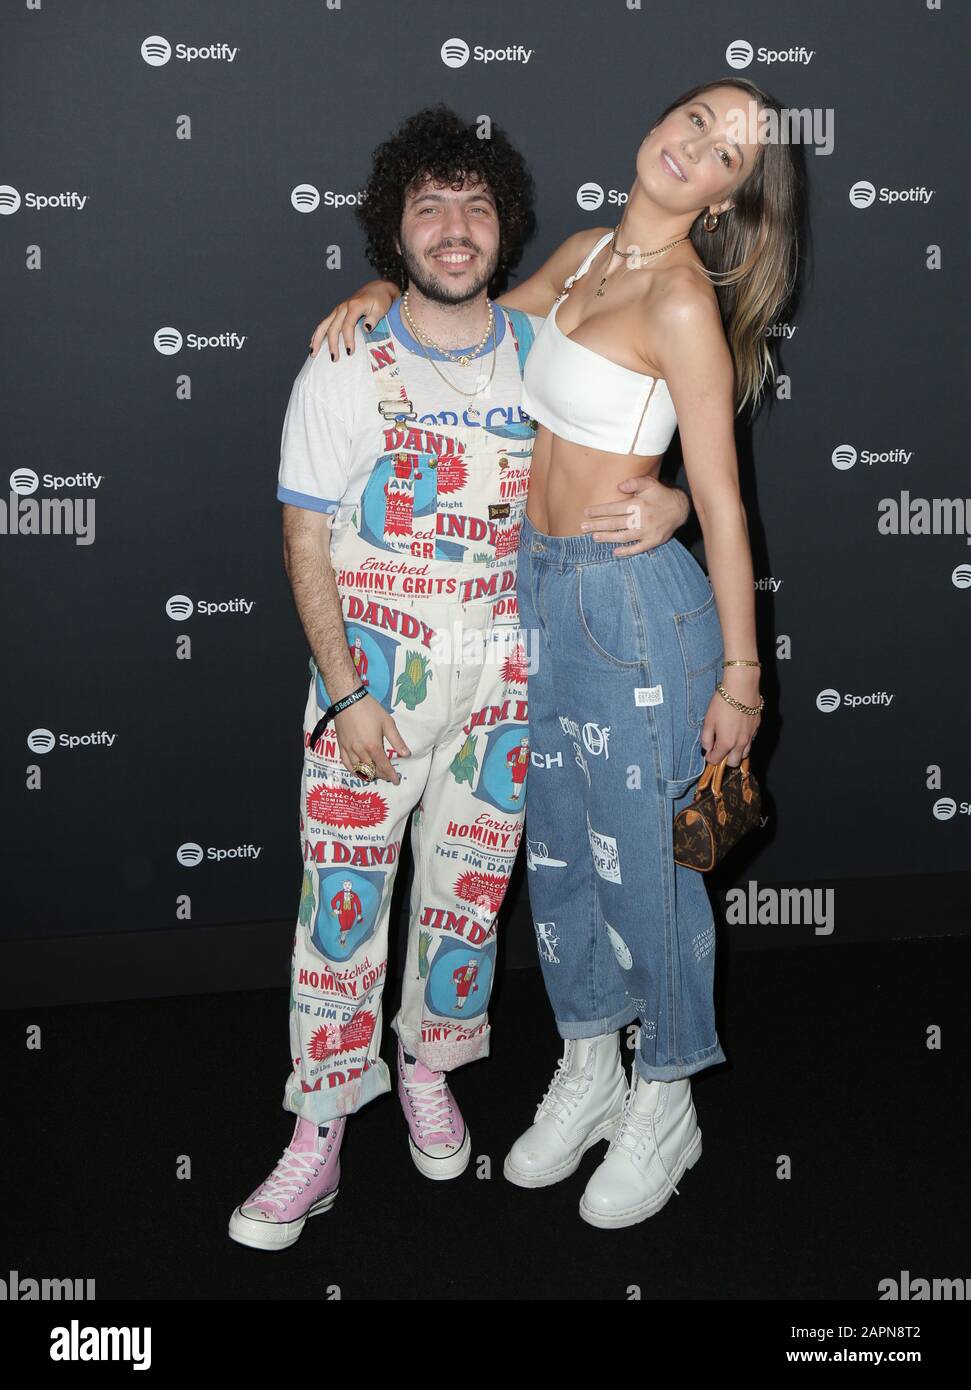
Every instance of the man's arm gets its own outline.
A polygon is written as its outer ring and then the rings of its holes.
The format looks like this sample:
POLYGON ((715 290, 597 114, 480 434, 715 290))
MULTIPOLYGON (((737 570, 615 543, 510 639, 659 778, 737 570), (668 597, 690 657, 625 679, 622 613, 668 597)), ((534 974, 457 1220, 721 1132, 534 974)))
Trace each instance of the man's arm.
MULTIPOLYGON (((333 517, 347 491, 352 450, 350 430, 338 408, 345 399, 352 400, 361 371, 367 376, 369 369, 364 359, 347 358, 335 363, 323 356, 306 359, 293 385, 282 432, 277 498, 283 505, 284 564, 302 626, 331 700, 336 701, 362 685, 347 643, 341 600, 331 562, 330 547, 333 517)), ((378 700, 369 694, 333 717, 343 767, 352 773, 356 762, 371 763, 378 777, 396 784, 401 780, 385 751, 385 739, 401 757, 410 754, 393 718, 378 700)))
POLYGON ((283 503, 283 542, 284 564, 297 610, 313 656, 332 701, 340 700, 361 684, 346 639, 341 601, 330 557, 331 515, 283 503))
MULTIPOLYGON (((347 642, 341 600, 330 558, 331 515, 283 503, 284 562, 297 610, 319 671, 333 703, 362 685, 347 642)), ((378 777, 398 785, 401 779, 384 750, 385 738, 401 757, 411 755, 392 716, 370 694, 335 716, 333 723, 344 768, 353 773, 355 761, 370 761, 378 777)))
POLYGON ((581 530, 592 535, 592 539, 614 544, 614 556, 636 555, 665 543, 687 522, 693 508, 690 496, 682 489, 666 484, 651 476, 636 476, 620 481, 618 490, 630 495, 625 501, 593 504, 584 508, 583 513, 588 520, 581 524, 581 530))
POLYGON ((346 642, 340 598, 330 560, 331 526, 347 484, 351 448, 349 431, 343 419, 329 403, 339 398, 338 383, 346 390, 353 387, 350 363, 333 364, 306 359, 293 384, 282 429, 277 497, 282 506, 284 565, 307 640, 332 700, 340 699, 360 684, 346 642))

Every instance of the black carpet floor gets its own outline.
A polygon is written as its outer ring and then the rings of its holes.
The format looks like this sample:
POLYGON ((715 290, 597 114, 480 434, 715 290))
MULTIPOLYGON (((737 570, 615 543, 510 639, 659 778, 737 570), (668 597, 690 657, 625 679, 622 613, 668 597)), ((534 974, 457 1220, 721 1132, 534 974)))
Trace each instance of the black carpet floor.
MULTIPOLYGON (((340 1197, 331 1212, 313 1218, 293 1248, 273 1255, 240 1247, 225 1233, 230 1212, 274 1166, 293 1129, 280 1103, 288 1067, 287 989, 4 1013, 0 1018, 5 1037, 3 1276, 96 1279, 97 1298, 198 1300, 369 1299, 625 1300, 635 1288, 643 1299, 876 1300, 882 1279, 961 1277, 971 1274, 966 1146, 970 1049, 967 998, 971 940, 936 940, 739 952, 719 966, 719 1033, 730 1062, 692 1079, 705 1152, 661 1213, 618 1233, 595 1230, 580 1220, 576 1203, 604 1148, 598 1145, 571 1179, 541 1191, 521 1191, 502 1178, 503 1155, 531 1118, 561 1052, 537 969, 509 972, 498 981, 492 1007, 493 1056, 454 1072, 453 1083, 471 1131, 475 1159, 461 1179, 433 1184, 414 1169, 396 1097, 381 1096, 347 1123, 340 1197), (41 1050, 23 1046, 28 1026, 41 1025, 41 1050), (941 1048, 927 1048, 928 1029, 941 1029, 941 1048), (191 1179, 176 1176, 183 1155, 191 1161, 191 1179), (786 1156, 792 1176, 777 1176, 786 1156)), ((385 1028, 384 1052, 390 1060, 395 1036, 385 1028)))

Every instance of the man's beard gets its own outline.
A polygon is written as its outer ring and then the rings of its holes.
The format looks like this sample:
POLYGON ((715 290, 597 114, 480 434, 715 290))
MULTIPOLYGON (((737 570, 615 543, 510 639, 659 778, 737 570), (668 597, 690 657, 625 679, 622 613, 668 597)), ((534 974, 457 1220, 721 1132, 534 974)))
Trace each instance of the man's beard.
MULTIPOLYGON (((465 289, 451 289, 448 284, 428 269, 425 262, 412 255, 407 246, 402 246, 402 260, 409 284, 415 287, 424 297, 433 302, 448 305, 462 304, 477 297, 493 278, 498 261, 498 251, 490 262, 484 263, 479 276, 465 289)), ((450 248, 457 251, 466 250, 479 251, 473 246, 457 246, 450 248)))

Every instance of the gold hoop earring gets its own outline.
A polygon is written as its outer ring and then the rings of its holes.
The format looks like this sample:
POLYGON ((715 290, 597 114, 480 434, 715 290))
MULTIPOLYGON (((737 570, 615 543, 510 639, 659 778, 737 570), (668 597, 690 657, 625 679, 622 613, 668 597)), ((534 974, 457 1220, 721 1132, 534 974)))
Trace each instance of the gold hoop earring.
POLYGON ((703 225, 706 231, 713 232, 717 226, 719 218, 717 214, 713 214, 709 211, 706 215, 703 221, 703 225))

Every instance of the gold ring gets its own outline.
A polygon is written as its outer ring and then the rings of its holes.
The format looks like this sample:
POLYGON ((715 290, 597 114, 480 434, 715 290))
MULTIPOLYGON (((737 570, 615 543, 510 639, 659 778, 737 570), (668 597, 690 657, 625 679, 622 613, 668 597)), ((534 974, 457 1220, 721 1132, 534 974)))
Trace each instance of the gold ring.
POLYGON ((354 771, 365 781, 373 780, 375 776, 375 768, 368 762, 362 760, 353 764, 354 771))

